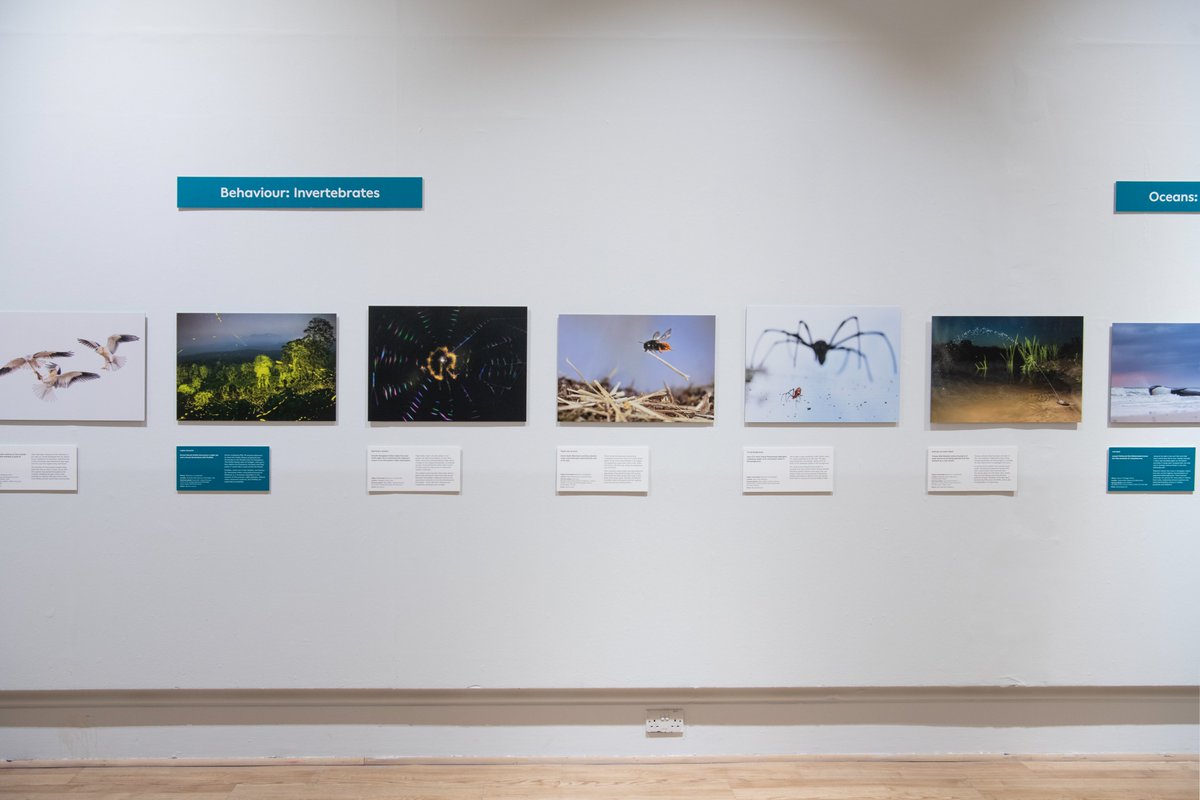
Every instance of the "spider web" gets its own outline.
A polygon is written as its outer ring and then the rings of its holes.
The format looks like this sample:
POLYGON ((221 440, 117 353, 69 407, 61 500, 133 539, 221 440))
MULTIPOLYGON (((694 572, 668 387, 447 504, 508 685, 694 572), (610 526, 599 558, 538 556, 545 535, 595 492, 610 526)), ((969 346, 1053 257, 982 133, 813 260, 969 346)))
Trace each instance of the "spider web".
POLYGON ((430 421, 453 422, 522 421, 526 420, 527 308, 521 307, 372 307, 369 312, 369 421, 430 421))

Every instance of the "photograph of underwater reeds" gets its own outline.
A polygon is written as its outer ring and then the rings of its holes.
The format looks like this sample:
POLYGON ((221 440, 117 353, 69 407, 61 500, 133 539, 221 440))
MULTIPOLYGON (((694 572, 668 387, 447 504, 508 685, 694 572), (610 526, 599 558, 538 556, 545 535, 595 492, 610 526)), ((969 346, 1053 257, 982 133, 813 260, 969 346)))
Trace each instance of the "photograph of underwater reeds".
POLYGON ((557 419, 561 422, 638 423, 712 423, 714 419, 715 315, 644 315, 586 314, 558 316, 557 419))
POLYGON ((181 313, 177 315, 177 419, 181 421, 221 421, 308 422, 336 420, 336 315, 303 313, 181 313))
POLYGON ((937 316, 932 319, 930 419, 931 423, 1076 423, 1082 420, 1083 317, 1077 316, 937 316))

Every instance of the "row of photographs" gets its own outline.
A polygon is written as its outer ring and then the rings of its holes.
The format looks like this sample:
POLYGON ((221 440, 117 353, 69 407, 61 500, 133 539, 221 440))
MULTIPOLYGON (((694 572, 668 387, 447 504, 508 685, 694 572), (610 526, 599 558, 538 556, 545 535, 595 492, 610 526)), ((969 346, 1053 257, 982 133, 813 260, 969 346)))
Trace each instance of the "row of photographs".
MULTIPOLYGON (((527 307, 371 306, 369 310, 368 419, 374 422, 499 422, 526 420, 527 307)), ((749 423, 896 423, 899 414, 900 314, 898 307, 750 306, 746 312, 745 421, 749 423)), ((323 313, 181 313, 177 315, 176 374, 177 419, 183 421, 331 421, 337 418, 337 316, 323 313)), ((711 315, 586 315, 558 316, 557 417, 560 422, 711 423, 715 418, 715 317, 711 315)), ((931 320, 930 419, 931 423, 1070 423, 1082 420, 1083 318, 1078 316, 937 316, 931 320)), ((132 421, 145 419, 145 316, 137 314, 0 312, 0 333, 11 358, 0 365, 0 419, 18 421, 132 421)), ((1200 423, 1200 323, 1116 323, 1111 332, 1109 419, 1118 423, 1200 423)))

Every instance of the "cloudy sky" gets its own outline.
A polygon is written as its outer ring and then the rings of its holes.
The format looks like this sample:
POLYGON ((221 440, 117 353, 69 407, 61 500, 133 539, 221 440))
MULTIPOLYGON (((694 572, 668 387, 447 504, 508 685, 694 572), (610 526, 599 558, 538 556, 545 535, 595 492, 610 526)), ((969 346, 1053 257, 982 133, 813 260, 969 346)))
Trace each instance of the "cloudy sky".
POLYGON ((1200 323, 1154 324, 1130 323, 1115 323, 1112 327, 1111 368, 1111 387, 1143 387, 1157 384, 1175 388, 1184 387, 1200 388, 1200 323))

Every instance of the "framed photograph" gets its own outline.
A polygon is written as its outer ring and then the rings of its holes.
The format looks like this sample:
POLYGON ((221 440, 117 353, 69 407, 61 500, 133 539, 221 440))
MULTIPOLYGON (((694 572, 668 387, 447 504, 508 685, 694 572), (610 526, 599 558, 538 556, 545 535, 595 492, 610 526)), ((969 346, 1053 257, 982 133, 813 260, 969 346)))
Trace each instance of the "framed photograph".
POLYGON ((712 423, 715 417, 715 315, 639 315, 589 314, 558 316, 558 355, 557 418, 559 422, 656 423, 712 423))
POLYGON ((522 422, 526 420, 527 378, 527 307, 494 306, 373 306, 369 307, 368 420, 374 422, 522 422))
POLYGON ((899 388, 900 312, 898 307, 781 305, 748 307, 746 318, 745 419, 746 423, 896 423, 899 416, 899 388))
POLYGON ((182 421, 218 421, 315 422, 336 421, 337 372, 337 315, 330 313, 181 313, 177 315, 177 420, 182 421))
POLYGON ((1079 423, 1082 415, 1083 337, 1083 316, 937 316, 932 319, 930 419, 931 423, 1079 423))
POLYGON ((146 382, 145 315, 83 312, 34 313, 30 312, 0 312, 0 339, 8 351, 0 355, 0 419, 16 421, 145 421, 146 382))
POLYGON ((1116 423, 1146 423, 1169 424, 1200 422, 1200 323, 1114 323, 1111 329, 1110 392, 1110 421, 1116 423))

